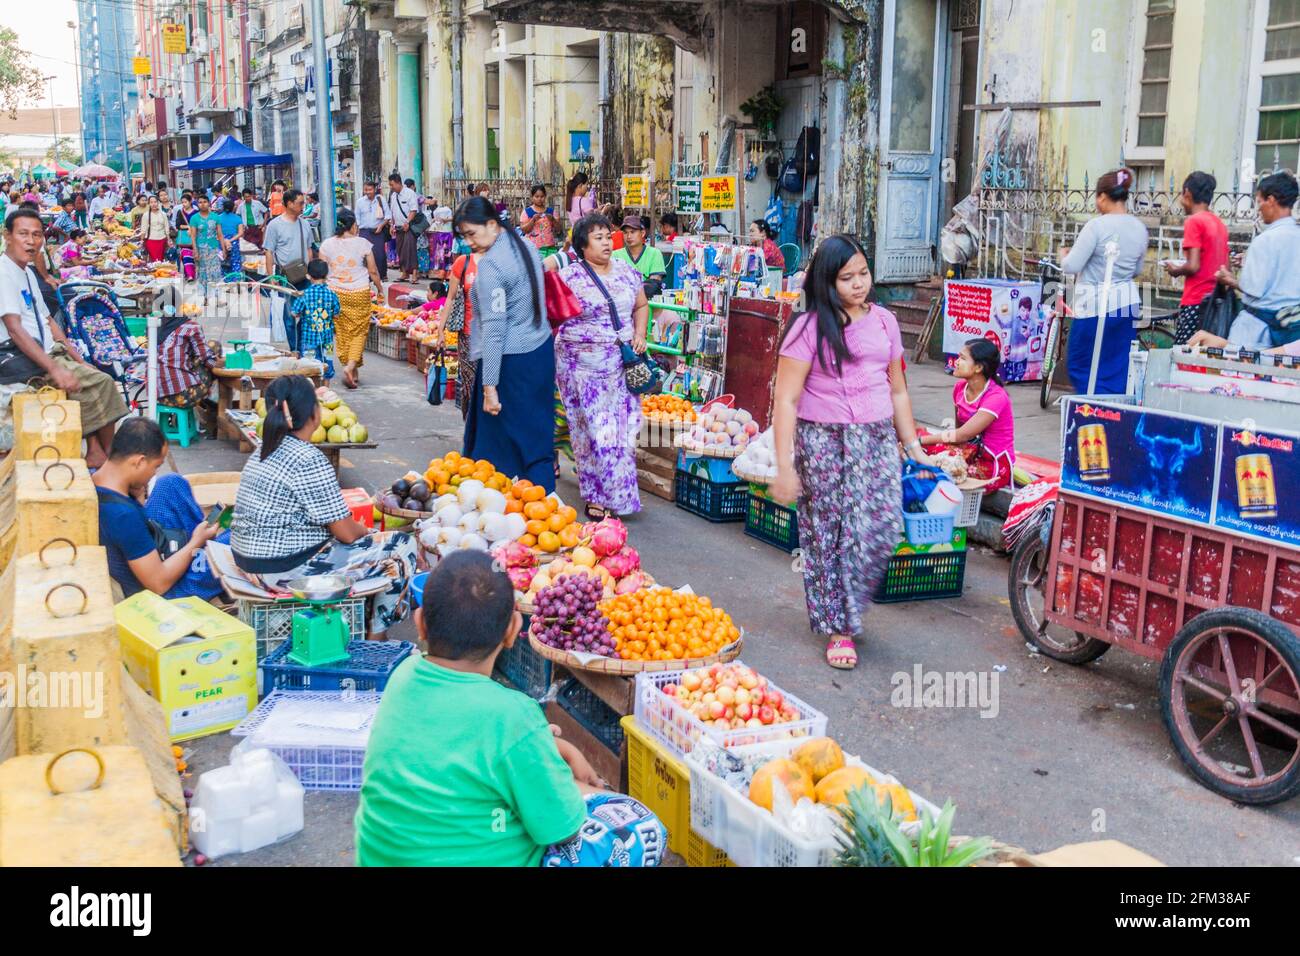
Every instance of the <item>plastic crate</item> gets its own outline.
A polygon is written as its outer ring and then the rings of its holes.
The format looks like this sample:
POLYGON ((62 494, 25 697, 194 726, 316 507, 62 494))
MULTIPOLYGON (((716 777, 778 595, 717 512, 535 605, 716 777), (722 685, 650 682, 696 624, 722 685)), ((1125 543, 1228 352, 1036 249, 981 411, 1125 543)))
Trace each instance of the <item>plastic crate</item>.
POLYGON ((147 336, 147 317, 125 317, 125 323, 129 334, 134 337, 139 338, 143 338, 147 336))
POLYGON ((383 357, 402 361, 406 361, 406 351, 405 344, 407 340, 404 329, 382 327, 378 327, 377 353, 383 357))
POLYGON ((495 660, 495 670, 507 679, 512 686, 535 700, 539 700, 546 695, 551 686, 553 678, 553 663, 536 652, 527 639, 528 619, 526 615, 519 636, 512 648, 502 650, 495 660))
POLYGON ((354 792, 360 790, 368 736, 380 698, 379 694, 332 691, 293 692, 275 691, 270 694, 230 733, 234 736, 248 738, 247 745, 268 748, 282 758, 307 790, 354 792), (337 724, 339 715, 353 714, 355 726, 342 730, 313 724, 312 714, 324 715, 337 724), (286 708, 285 720, 278 726, 269 720, 279 707, 286 708))
POLYGON ((789 553, 794 551, 799 545, 797 509, 780 505, 767 497, 761 486, 751 484, 745 520, 745 533, 789 553))
POLYGON ((983 488, 977 489, 961 489, 962 497, 962 503, 954 519, 954 526, 960 528, 971 527, 977 524, 980 515, 983 497, 985 493, 983 488))
POLYGON ((616 755, 621 752, 624 742, 624 732, 620 724, 621 716, 578 680, 570 678, 559 691, 556 700, 558 705, 584 728, 616 755))
POLYGON ((379 327, 376 323, 372 322, 369 327, 366 340, 364 347, 365 351, 378 352, 379 332, 379 327))
MULTIPOLYGON (((237 615, 240 621, 254 628, 258 662, 262 661, 292 636, 292 617, 296 611, 315 607, 306 603, 294 601, 272 602, 238 599, 237 615)), ((352 640, 363 640, 366 635, 366 598, 349 598, 334 605, 342 612, 349 625, 352 640)))
POLYGON ((405 354, 407 362, 413 366, 419 367, 418 352, 419 354, 419 342, 415 339, 408 336, 405 347, 405 354))
POLYGON ((749 498, 748 485, 743 482, 720 483, 679 468, 675 472, 675 498, 677 507, 713 522, 745 521, 749 498))
POLYGON ((873 599, 877 603, 896 603, 928 599, 960 597, 962 595, 967 551, 961 550, 933 553, 895 554, 889 560, 885 574, 873 599))
POLYGON ((264 694, 274 690, 316 691, 331 690, 348 690, 356 692, 382 692, 395 669, 416 649, 413 643, 402 641, 378 641, 354 640, 348 643, 349 660, 316 667, 309 667, 292 662, 287 658, 293 647, 288 641, 268 655, 261 665, 263 673, 262 690, 264 694))
MULTIPOLYGON (((832 867, 840 847, 833 836, 819 839, 796 834, 782 823, 769 811, 751 802, 748 798, 705 767, 702 762, 693 756, 686 759, 690 782, 691 827, 701 838, 725 853, 736 865, 755 867, 832 867)), ((774 756, 789 756, 798 741, 777 741, 740 750, 740 754, 770 754, 774 756)), ((846 764, 861 767, 879 783, 899 783, 895 777, 872 768, 857 758, 846 754, 846 764)), ((940 811, 932 802, 909 790, 918 813, 927 811, 937 818, 940 811)), ((902 824, 904 832, 914 833, 919 823, 902 824)))
POLYGON ((903 512, 906 539, 913 545, 922 545, 945 542, 951 538, 955 515, 951 514, 944 515, 903 512))
POLYGON ((724 749, 782 739, 822 736, 826 733, 827 717, 798 698, 769 682, 770 688, 781 692, 784 697, 800 714, 795 721, 756 728, 746 727, 728 731, 705 725, 660 690, 665 684, 678 683, 683 671, 677 671, 643 672, 636 676, 634 712, 640 726, 663 744, 669 754, 679 758, 690 752, 701 739, 705 739, 724 749))
POLYGON ((657 816, 667 829, 669 849, 688 861, 689 866, 720 867, 729 864, 726 855, 705 841, 690 828, 689 772, 681 761, 669 755, 662 746, 640 727, 632 715, 621 720, 627 743, 628 794, 643 803, 657 816))

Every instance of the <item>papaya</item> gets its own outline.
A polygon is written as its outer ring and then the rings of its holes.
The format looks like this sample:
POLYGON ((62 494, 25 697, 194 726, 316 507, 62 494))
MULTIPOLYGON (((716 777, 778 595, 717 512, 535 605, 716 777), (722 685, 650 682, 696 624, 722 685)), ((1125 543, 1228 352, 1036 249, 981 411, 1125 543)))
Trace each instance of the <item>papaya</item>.
POLYGON ((819 804, 831 804, 846 805, 848 792, 865 785, 874 787, 876 781, 861 767, 845 766, 833 771, 822 778, 815 786, 815 798, 819 804))
POLYGON ((766 763, 755 771, 749 790, 749 800, 771 812, 773 808, 773 789, 777 782, 785 787, 793 803, 804 797, 811 800, 814 796, 813 784, 806 772, 793 760, 779 758, 766 763))
POLYGON ((884 805, 886 795, 891 799, 892 813, 894 818, 906 821, 916 821, 918 817, 917 811, 909 793, 901 784, 874 784, 875 791, 878 804, 884 805))
POLYGON ((828 737, 822 737, 809 740, 794 751, 792 758, 808 775, 815 784, 829 774, 845 766, 842 750, 834 740, 828 737))

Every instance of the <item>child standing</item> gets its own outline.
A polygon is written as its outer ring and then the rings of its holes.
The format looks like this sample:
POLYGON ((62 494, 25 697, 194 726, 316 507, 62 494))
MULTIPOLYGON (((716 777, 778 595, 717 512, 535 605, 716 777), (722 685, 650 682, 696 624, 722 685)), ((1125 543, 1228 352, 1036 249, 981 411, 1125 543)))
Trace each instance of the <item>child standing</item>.
POLYGON ((324 367, 324 378, 327 383, 334 378, 334 364, 327 354, 334 350, 335 322, 341 310, 339 297, 326 283, 329 272, 328 264, 318 258, 308 263, 309 285, 290 307, 300 333, 299 351, 302 356, 310 352, 324 367))

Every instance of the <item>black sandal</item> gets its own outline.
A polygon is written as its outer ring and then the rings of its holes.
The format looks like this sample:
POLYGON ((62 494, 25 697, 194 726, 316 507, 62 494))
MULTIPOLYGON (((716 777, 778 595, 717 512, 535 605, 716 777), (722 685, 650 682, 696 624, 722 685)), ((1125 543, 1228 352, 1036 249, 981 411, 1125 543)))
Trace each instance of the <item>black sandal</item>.
POLYGON ((606 518, 610 514, 602 506, 588 504, 585 509, 587 518, 597 522, 606 518))

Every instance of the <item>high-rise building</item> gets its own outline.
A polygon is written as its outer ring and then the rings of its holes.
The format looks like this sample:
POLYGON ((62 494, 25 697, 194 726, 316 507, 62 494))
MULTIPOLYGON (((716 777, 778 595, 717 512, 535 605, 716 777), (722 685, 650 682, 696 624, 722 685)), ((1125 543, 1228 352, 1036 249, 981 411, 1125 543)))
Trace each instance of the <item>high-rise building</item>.
POLYGON ((132 59, 135 49, 134 25, 132 21, 132 6, 117 0, 78 0, 79 57, 81 74, 82 149, 87 162, 100 162, 120 171, 128 168, 127 119, 137 114, 137 91, 132 75, 132 59))

